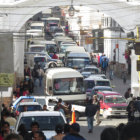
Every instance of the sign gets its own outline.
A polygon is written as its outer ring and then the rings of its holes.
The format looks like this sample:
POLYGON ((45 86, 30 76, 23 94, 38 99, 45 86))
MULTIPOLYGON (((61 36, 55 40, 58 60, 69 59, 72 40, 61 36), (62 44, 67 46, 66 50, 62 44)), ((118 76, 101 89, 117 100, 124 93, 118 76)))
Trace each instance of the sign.
POLYGON ((2 73, 0 73, 0 86, 8 87, 13 85, 14 78, 14 74, 2 73))
POLYGON ((136 55, 140 55, 140 42, 138 42, 134 44, 135 53, 136 55))
POLYGON ((140 60, 137 60, 137 71, 140 71, 140 60))

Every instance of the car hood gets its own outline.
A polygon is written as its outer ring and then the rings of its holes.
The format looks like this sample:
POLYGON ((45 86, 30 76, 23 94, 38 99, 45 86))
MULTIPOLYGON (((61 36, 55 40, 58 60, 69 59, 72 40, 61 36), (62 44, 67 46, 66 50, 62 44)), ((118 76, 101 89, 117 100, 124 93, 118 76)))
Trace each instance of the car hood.
POLYGON ((56 135, 56 132, 52 130, 53 131, 43 131, 45 136, 46 136, 47 139, 50 139, 51 137, 56 135))

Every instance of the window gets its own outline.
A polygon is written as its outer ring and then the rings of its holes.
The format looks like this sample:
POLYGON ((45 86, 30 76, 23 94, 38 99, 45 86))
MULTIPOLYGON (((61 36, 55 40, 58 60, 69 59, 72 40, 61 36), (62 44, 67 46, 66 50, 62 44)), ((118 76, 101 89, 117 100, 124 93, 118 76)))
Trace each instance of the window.
POLYGON ((31 130, 30 126, 33 121, 34 123, 34 121, 39 123, 40 129, 41 131, 46 130, 55 130, 55 126, 58 124, 60 124, 64 125, 65 122, 64 121, 62 117, 63 116, 29 116, 27 117, 22 117, 19 123, 19 125, 20 127, 20 124, 24 124, 26 129, 28 130, 26 131, 31 131, 31 130))

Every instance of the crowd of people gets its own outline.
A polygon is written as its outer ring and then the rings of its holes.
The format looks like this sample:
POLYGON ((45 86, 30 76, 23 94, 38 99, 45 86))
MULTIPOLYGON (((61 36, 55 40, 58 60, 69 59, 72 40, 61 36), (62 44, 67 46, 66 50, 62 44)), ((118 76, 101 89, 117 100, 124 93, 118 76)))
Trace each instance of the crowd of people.
POLYGON ((41 88, 42 84, 43 78, 45 74, 44 73, 43 69, 41 67, 37 62, 34 66, 33 70, 32 70, 27 66, 25 66, 24 71, 24 79, 17 84, 15 89, 13 93, 14 97, 17 98, 21 96, 31 95, 34 91, 34 87, 40 86, 41 88))

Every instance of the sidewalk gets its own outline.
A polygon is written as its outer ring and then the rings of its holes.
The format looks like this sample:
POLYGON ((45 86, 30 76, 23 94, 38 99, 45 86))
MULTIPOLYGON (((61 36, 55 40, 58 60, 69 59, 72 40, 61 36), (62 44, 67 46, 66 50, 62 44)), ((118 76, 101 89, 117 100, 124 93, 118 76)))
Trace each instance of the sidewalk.
MULTIPOLYGON (((123 79, 121 79, 121 78, 116 76, 115 74, 112 81, 111 79, 111 85, 116 87, 113 88, 113 91, 116 91, 123 95, 124 95, 128 88, 131 87, 131 81, 129 77, 126 81, 126 83, 123 83, 123 79)), ((107 76, 108 79, 109 77, 109 73, 108 71, 106 76, 107 76)))

